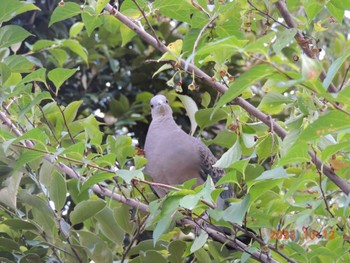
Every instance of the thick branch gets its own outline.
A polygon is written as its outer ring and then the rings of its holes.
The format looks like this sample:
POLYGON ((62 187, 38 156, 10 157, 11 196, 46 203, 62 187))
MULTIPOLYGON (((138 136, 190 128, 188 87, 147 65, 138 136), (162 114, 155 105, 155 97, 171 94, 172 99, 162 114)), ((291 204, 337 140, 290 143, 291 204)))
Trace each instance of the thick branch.
MULTIPOLYGON (((141 38, 146 42, 156 48, 163 53, 168 52, 167 47, 163 44, 155 39, 144 30, 137 26, 131 19, 114 9, 111 5, 107 4, 106 10, 131 29, 141 38)), ((287 135, 287 132, 271 118, 259 110, 242 98, 238 97, 233 102, 245 109, 249 113, 273 129, 282 139, 287 135)), ((323 164, 321 160, 316 156, 314 156, 312 151, 308 151, 312 160, 318 169, 320 170, 334 183, 347 195, 350 193, 350 185, 343 179, 336 174, 334 172, 329 166, 323 164)), ((191 74, 193 73, 206 84, 221 93, 225 93, 227 91, 227 87, 221 83, 215 81, 208 75, 192 63, 187 64, 187 71, 191 74)), ((289 26, 295 25, 289 14, 286 20, 286 23, 288 19, 289 26)), ((285 6, 285 4, 280 1, 278 2, 283 8, 283 12, 288 11, 285 6)), ((180 61, 182 68, 185 68, 186 61, 182 59, 180 61)))

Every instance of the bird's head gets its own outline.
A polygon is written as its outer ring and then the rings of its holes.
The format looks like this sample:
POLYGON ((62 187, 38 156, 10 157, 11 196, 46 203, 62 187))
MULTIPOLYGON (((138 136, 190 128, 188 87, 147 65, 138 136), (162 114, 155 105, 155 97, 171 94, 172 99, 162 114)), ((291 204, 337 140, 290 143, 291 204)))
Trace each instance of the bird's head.
POLYGON ((152 119, 156 119, 156 118, 168 116, 172 116, 172 110, 166 97, 162 95, 157 95, 153 97, 150 102, 151 107, 152 119))

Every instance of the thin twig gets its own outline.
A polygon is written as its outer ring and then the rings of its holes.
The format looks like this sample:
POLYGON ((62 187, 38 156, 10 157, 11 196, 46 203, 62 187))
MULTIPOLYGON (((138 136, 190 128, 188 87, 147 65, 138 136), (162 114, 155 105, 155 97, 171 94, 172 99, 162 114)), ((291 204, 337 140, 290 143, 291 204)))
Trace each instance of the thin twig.
POLYGON ((265 12, 258 8, 254 5, 252 4, 250 0, 247 1, 250 6, 255 10, 262 15, 267 17, 274 21, 276 23, 286 28, 287 29, 291 29, 288 26, 280 22, 276 19, 270 15, 266 12, 265 12))
POLYGON ((63 111, 56 101, 57 105, 57 106, 62 116, 64 123, 65 126, 67 130, 67 132, 73 144, 75 144, 76 143, 74 138, 73 137, 72 133, 71 133, 69 128, 68 125, 66 118, 63 111))
POLYGON ((141 191, 137 185, 136 181, 134 180, 132 180, 133 187, 136 189, 143 198, 147 205, 148 203, 149 205, 149 201, 148 198, 144 195, 143 191, 141 191))
MULTIPOLYGON (((135 208, 147 213, 149 213, 149 209, 148 206, 142 203, 137 200, 130 198, 126 198, 108 189, 102 187, 98 184, 96 184, 91 187, 91 189, 94 193, 101 196, 107 196, 114 200, 124 204, 135 208)), ((235 248, 239 247, 245 249, 242 251, 246 251, 247 246, 238 240, 233 240, 227 239, 227 236, 223 233, 217 230, 207 226, 206 231, 213 239, 235 248)), ((75 170, 62 163, 56 163, 57 168, 68 176, 81 182, 86 180, 78 175, 75 170)), ((253 252, 253 257, 261 261, 266 262, 273 262, 278 262, 267 257, 263 254, 258 252, 253 252)), ((4 113, 0 110, 0 117, 3 121, 9 128, 14 126, 11 120, 8 119, 4 113)), ((182 222, 194 228, 197 225, 192 221, 186 219, 182 222)), ((34 147, 34 143, 28 140, 24 142, 26 147, 30 148, 34 147)), ((18 137, 22 135, 17 128, 14 128, 13 131, 18 137)), ((52 163, 53 161, 47 156, 42 157, 48 161, 52 163)))
POLYGON ((144 18, 147 24, 151 30, 154 38, 157 40, 158 44, 160 44, 160 41, 153 27, 150 23, 144 11, 137 2, 136 0, 132 0, 142 14, 142 15, 144 18))
POLYGON ((191 0, 191 3, 195 8, 204 13, 210 18, 210 14, 200 5, 193 0, 191 0))
POLYGON ((122 254, 121 263, 125 262, 126 258, 127 255, 132 247, 132 246, 137 240, 139 236, 143 231, 144 227, 144 225, 148 217, 148 216, 149 215, 145 216, 141 222, 140 221, 138 227, 136 227, 135 231, 134 231, 132 239, 131 239, 129 244, 122 254))
POLYGON ((61 145, 60 142, 57 137, 55 133, 54 128, 53 128, 51 123, 47 120, 46 116, 41 106, 39 104, 38 107, 42 114, 44 121, 47 125, 51 132, 56 142, 59 146, 61 145))
MULTIPOLYGON (((334 214, 331 211, 329 205, 327 201, 326 196, 322 187, 322 172, 316 167, 317 172, 319 176, 319 187, 321 192, 322 198, 325 204, 327 212, 329 213, 332 218, 335 218, 334 214)), ((343 227, 341 227, 338 223, 336 224, 341 231, 343 231, 343 227)), ((313 151, 316 158, 317 155, 315 149, 313 149, 313 151)))
MULTIPOLYGON (((290 28, 298 28, 286 5, 285 1, 281 0, 278 0, 275 4, 281 15, 284 19, 287 24, 290 28)), ((302 49, 305 54, 311 58, 317 59, 316 58, 315 54, 313 51, 310 47, 309 45, 309 41, 304 37, 302 33, 298 30, 295 36, 295 38, 297 42, 302 49)), ((337 88, 335 87, 333 83, 332 82, 328 88, 328 91, 333 93, 338 92, 337 88)), ((323 80, 326 78, 326 73, 323 69, 320 75, 320 79, 323 80)))
POLYGON ((202 36, 205 31, 215 20, 218 16, 218 14, 215 14, 207 23, 200 31, 194 43, 192 53, 192 57, 191 61, 193 65, 194 63, 194 59, 197 47, 202 36))
POLYGON ((344 73, 344 77, 340 86, 339 87, 338 91, 342 90, 343 87, 345 83, 347 75, 350 69, 350 65, 349 65, 346 70, 345 75, 344 73))

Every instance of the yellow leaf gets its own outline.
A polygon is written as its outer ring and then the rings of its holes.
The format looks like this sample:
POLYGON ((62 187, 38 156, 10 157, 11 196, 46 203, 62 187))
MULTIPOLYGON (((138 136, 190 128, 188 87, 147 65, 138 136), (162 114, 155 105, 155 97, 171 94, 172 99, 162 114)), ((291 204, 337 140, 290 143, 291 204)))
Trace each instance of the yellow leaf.
POLYGON ((163 56, 157 61, 171 60, 178 61, 179 58, 178 58, 181 53, 182 48, 183 44, 183 41, 181 40, 177 40, 174 42, 170 43, 167 47, 169 51, 163 54, 163 56))
POLYGON ((336 171, 340 170, 344 168, 349 168, 350 166, 349 164, 344 161, 337 159, 330 159, 329 161, 331 166, 334 171, 336 171))
POLYGON ((316 32, 320 32, 328 30, 329 29, 322 26, 320 21, 314 24, 314 28, 316 32))

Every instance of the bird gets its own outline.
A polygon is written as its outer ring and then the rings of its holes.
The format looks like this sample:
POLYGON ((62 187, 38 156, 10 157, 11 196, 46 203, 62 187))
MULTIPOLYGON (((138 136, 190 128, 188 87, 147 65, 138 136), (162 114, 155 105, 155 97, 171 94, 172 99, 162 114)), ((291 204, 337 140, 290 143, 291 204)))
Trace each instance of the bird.
MULTIPOLYGON (((213 166, 217 160, 213 154, 205 144, 199 139, 188 134, 179 127, 174 119, 172 110, 167 99, 164 95, 156 95, 150 101, 152 119, 146 137, 144 149, 148 162, 145 167, 145 173, 149 175, 155 183, 171 185, 178 185, 193 178, 197 179, 197 185, 203 184, 209 175, 215 184, 226 174, 223 169, 213 166)), ((230 184, 223 184, 226 189, 221 192, 220 197, 225 200, 234 196, 234 192, 230 184)), ((167 194, 168 190, 158 186, 152 186, 153 189, 160 198, 167 194)))
MULTIPOLYGON (((182 130, 177 124, 174 119, 172 110, 167 99, 164 95, 156 95, 150 101, 152 119, 146 137, 144 149, 144 154, 148 161, 145 167, 145 172, 152 177, 153 182, 170 185, 178 185, 193 178, 197 178, 197 185, 203 184, 207 179, 209 175, 215 184, 225 175, 224 169, 212 166, 218 161, 208 147, 198 138, 191 136, 182 130)), ((230 183, 226 183, 220 186, 224 188, 217 202, 218 209, 224 209, 229 205, 227 200, 236 196, 230 183)), ((164 197, 168 190, 159 186, 152 186, 152 188, 159 197, 164 197)), ((251 243, 251 237, 247 233, 236 237, 237 239, 246 244, 251 243)), ((224 227, 223 230, 226 233, 231 233, 231 230, 224 227)), ((254 231, 248 228, 254 234, 254 231)))

